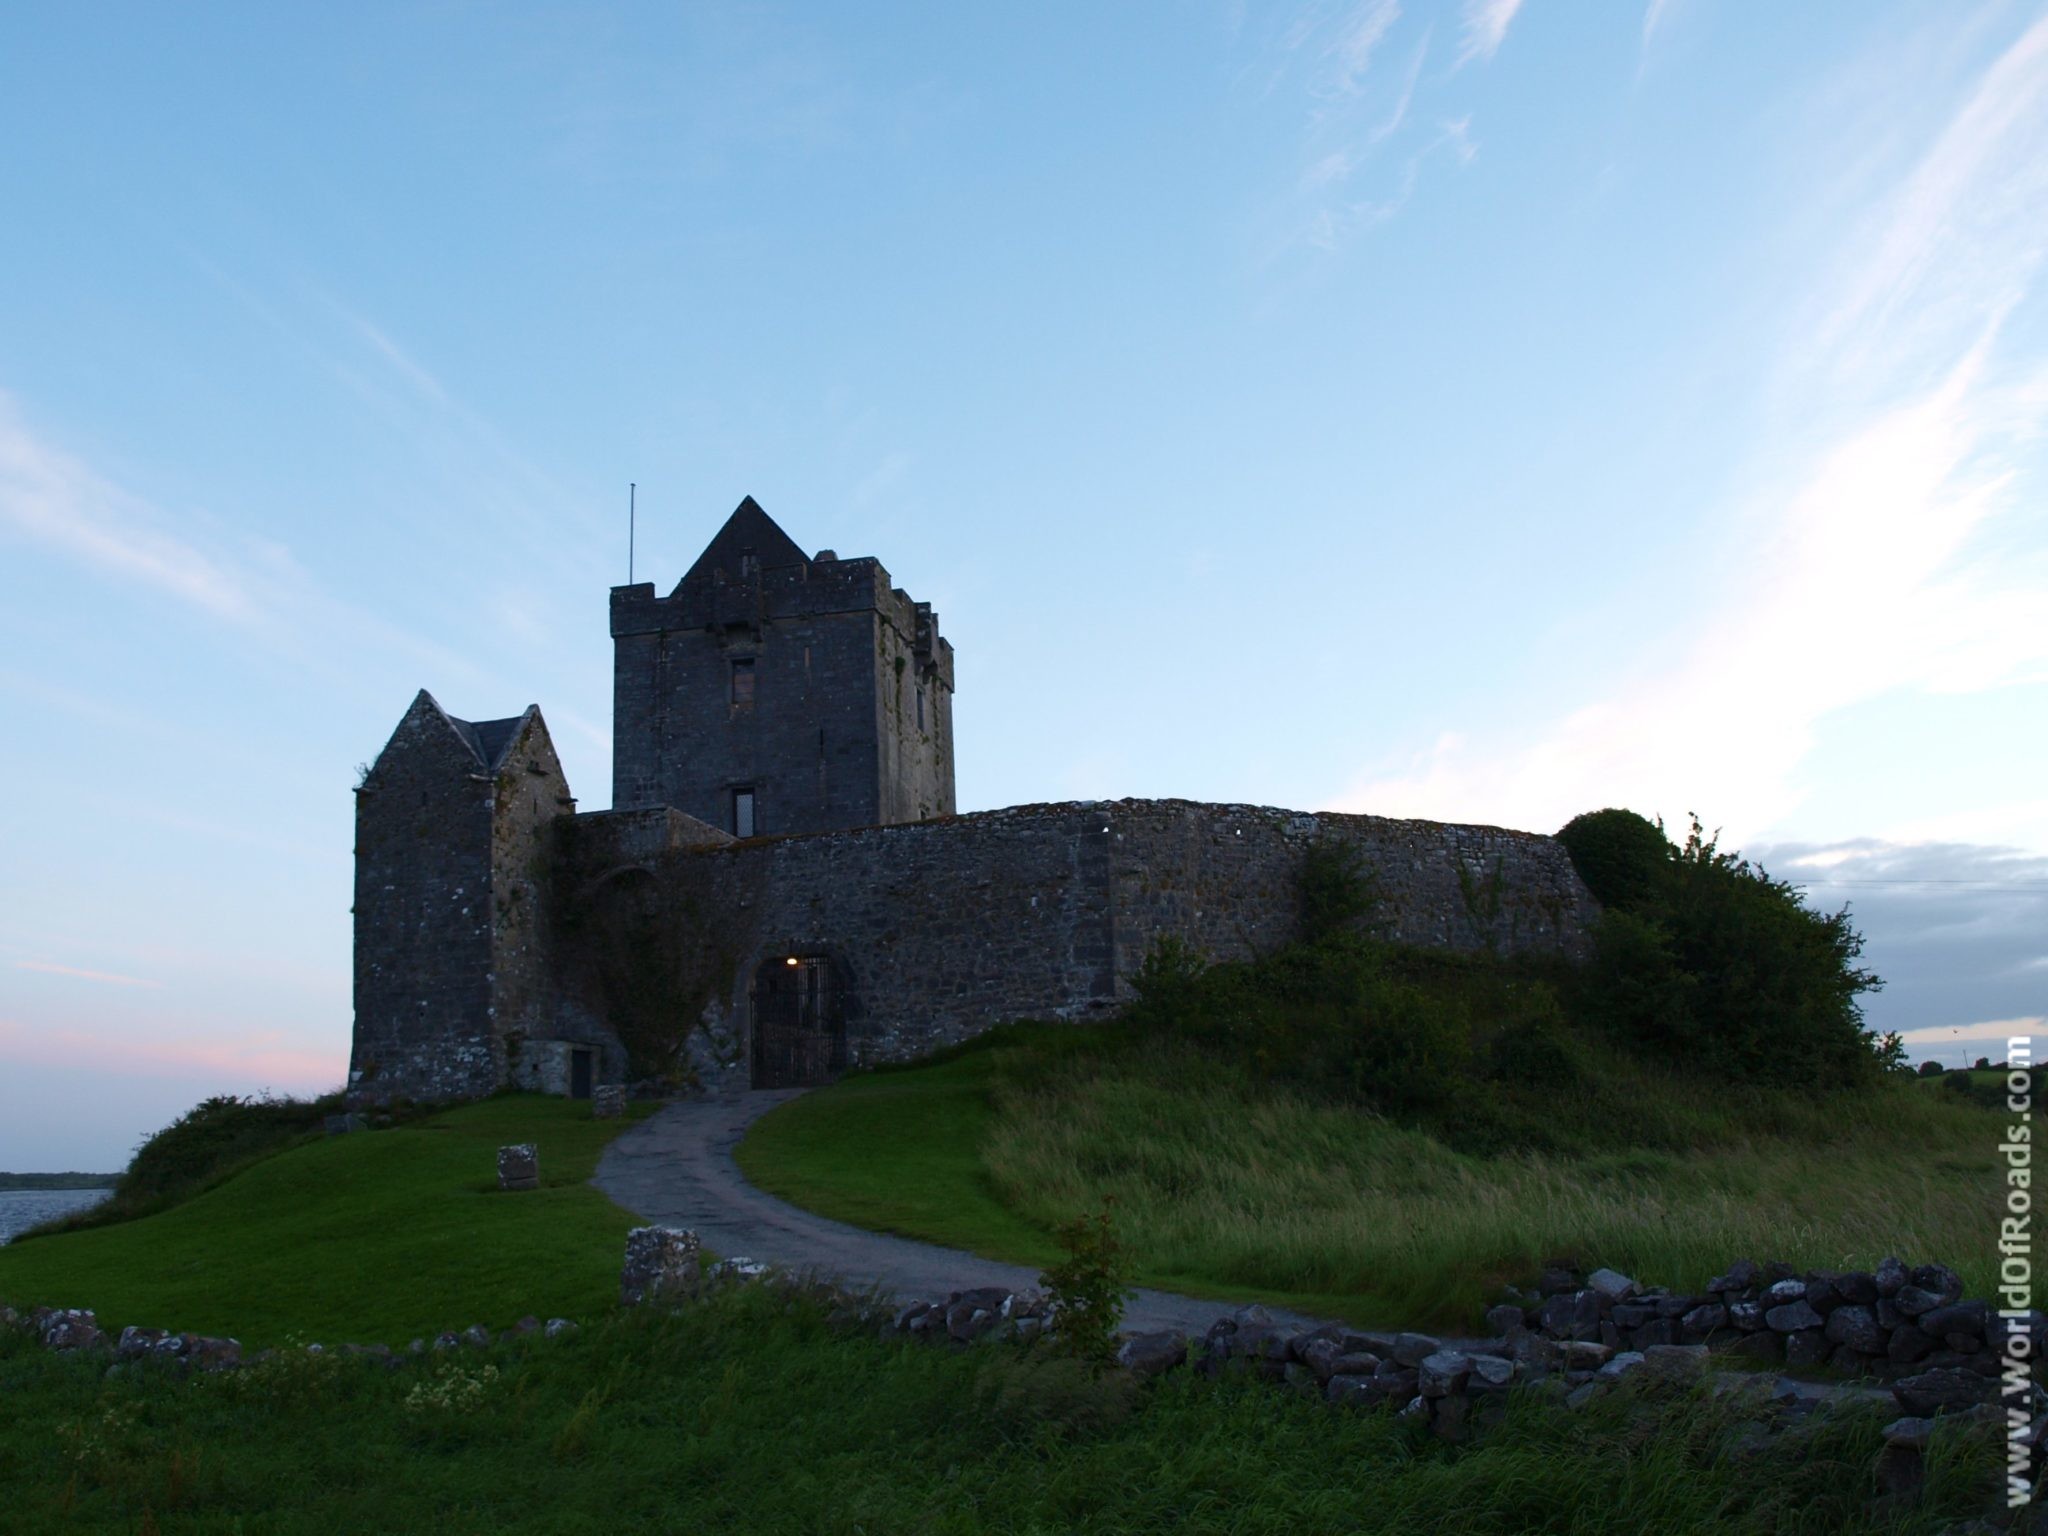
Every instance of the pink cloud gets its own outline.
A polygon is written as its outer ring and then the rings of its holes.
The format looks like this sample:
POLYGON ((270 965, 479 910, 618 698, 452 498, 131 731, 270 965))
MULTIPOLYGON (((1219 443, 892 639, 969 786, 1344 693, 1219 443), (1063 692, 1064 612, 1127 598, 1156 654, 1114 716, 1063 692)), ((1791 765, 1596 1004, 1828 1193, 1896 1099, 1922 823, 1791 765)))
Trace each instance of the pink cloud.
POLYGON ((143 979, 38 961, 20 961, 15 963, 15 969, 63 976, 117 985, 154 989, 161 989, 164 985, 162 981, 143 979))
POLYGON ((222 1091, 243 1091, 255 1087, 321 1091, 336 1086, 345 1078, 346 1061, 334 1054, 293 1047, 275 1031, 246 1036, 140 1041, 109 1033, 59 1028, 30 1028, 17 1021, 0 1019, 0 1054, 27 1064, 73 1067, 99 1059, 107 1071, 124 1076, 163 1077, 217 1076, 222 1091))

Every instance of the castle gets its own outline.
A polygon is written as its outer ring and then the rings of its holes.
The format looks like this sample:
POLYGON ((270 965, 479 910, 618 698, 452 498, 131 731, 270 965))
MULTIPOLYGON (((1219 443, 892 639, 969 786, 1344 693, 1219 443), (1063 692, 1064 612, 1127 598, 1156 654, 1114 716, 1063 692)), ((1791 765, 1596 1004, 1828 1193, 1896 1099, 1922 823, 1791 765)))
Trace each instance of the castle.
POLYGON ((1330 837, 1356 845, 1375 878, 1381 929, 1400 942, 1494 951, 1580 952, 1596 907, 1555 839, 1506 829, 1171 800, 1056 803, 957 815, 952 731, 953 653, 929 604, 914 602, 877 559, 806 553, 749 497, 665 598, 649 583, 613 588, 614 770, 611 811, 579 813, 537 705, 505 720, 462 721, 420 691, 356 791, 355 1024, 349 1083, 358 1099, 475 1097, 508 1086, 581 1096, 608 1082, 770 1087, 822 1082, 856 1065, 911 1058, 1007 1021, 1095 1017, 1129 999, 1131 973, 1170 935, 1219 960, 1281 945, 1294 933, 1298 867, 1309 842, 1330 837))

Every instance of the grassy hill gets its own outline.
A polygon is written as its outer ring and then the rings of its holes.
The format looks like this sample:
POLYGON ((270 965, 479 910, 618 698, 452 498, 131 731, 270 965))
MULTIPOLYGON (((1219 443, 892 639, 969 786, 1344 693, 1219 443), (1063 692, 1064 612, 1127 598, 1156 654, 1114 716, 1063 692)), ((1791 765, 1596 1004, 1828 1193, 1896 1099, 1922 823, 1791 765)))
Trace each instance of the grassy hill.
POLYGON ((592 1120, 588 1103, 518 1095, 484 1101, 392 1129, 314 1140, 267 1157, 185 1201, 149 1216, 0 1246, 0 1300, 94 1308, 106 1320, 235 1336, 252 1345, 299 1338, 403 1345, 409 1338, 479 1322, 496 1329, 525 1315, 584 1315, 615 1297, 619 1256, 632 1218, 587 1183, 603 1146, 623 1125, 592 1120), (500 1144, 537 1142, 544 1186, 508 1195, 496 1189, 495 1154, 500 1144))

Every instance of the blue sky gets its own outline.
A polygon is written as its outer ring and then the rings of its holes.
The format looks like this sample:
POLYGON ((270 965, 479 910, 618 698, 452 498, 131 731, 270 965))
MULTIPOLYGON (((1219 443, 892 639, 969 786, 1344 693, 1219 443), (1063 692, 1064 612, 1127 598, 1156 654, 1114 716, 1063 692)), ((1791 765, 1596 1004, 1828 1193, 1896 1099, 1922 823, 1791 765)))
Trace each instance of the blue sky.
POLYGON ((2016 4, 1189 3, 1162 6, 10 6, 0 35, 0 688, 9 744, 0 825, 0 1167, 116 1166, 139 1137, 209 1091, 316 1090, 341 1079, 349 1029, 350 787, 420 685, 472 719, 542 704, 586 808, 609 787, 607 586, 624 579, 626 483, 640 484, 639 575, 668 585, 746 493, 807 546, 876 556, 940 614, 958 649, 962 809, 1072 796, 1179 795, 1549 828, 1602 804, 1704 819, 1831 907, 1851 900, 1888 986, 1867 1012, 1953 1062, 2048 1014, 2048 8, 2016 4))

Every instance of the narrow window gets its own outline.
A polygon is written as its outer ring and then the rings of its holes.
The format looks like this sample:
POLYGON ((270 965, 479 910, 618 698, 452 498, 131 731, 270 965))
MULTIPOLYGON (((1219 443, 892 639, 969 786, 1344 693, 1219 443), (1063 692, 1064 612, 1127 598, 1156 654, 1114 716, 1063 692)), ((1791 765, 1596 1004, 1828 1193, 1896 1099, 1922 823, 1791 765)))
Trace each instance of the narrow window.
POLYGON ((744 550, 739 557, 739 572, 741 577, 745 578, 755 575, 758 571, 758 556, 754 550, 744 550))
POLYGON ((730 701, 735 708, 752 708, 755 696, 755 662, 753 658, 736 658, 731 661, 730 692, 730 701))
POLYGON ((926 728, 925 711, 925 691, 920 685, 916 690, 916 722, 918 730, 922 731, 926 728))
POLYGON ((735 837, 746 838, 754 836, 756 831, 755 792, 751 787, 735 789, 732 794, 732 827, 735 837))

